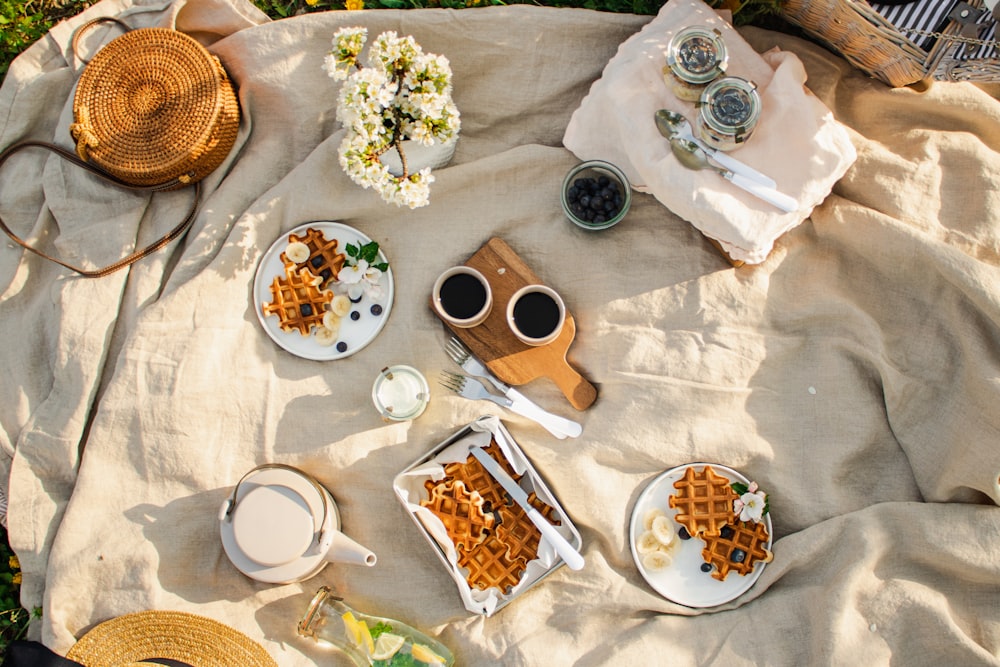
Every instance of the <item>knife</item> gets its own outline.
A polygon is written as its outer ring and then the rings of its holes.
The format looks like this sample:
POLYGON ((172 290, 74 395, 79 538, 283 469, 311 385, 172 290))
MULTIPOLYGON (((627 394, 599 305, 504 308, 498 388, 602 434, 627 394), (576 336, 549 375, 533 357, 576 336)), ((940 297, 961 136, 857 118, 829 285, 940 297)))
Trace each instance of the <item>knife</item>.
MULTIPOLYGON (((668 132, 672 135, 691 141, 696 144, 709 155, 712 160, 725 167, 734 173, 738 174, 772 189, 777 189, 777 185, 774 179, 708 144, 694 134, 688 121, 684 119, 674 123, 668 122, 664 124, 659 116, 666 110, 657 113, 657 127, 664 136, 669 139, 668 132)), ((672 116, 674 112, 670 112, 667 117, 672 116)))
POLYGON ((581 570, 584 565, 584 558, 549 521, 542 516, 536 508, 529 503, 527 494, 500 466, 482 447, 474 446, 471 450, 472 455, 478 460, 495 480, 500 484, 516 503, 524 509, 529 519, 540 531, 545 539, 551 543, 559 555, 572 570, 581 570))

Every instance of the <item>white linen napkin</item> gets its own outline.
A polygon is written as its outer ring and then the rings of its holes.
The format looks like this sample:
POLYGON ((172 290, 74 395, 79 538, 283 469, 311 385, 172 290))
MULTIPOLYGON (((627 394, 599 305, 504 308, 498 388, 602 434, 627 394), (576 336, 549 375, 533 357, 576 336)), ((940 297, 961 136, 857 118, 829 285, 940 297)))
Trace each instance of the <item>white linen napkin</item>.
POLYGON ((563 139, 565 146, 582 160, 601 159, 614 163, 624 171, 637 191, 651 193, 670 210, 721 244, 731 258, 752 264, 764 261, 778 237, 807 218, 857 158, 847 130, 835 120, 830 110, 805 87, 805 69, 796 55, 776 50, 760 56, 732 27, 701 0, 669 0, 654 19, 621 46, 571 118, 563 139), (662 77, 669 43, 675 31, 695 24, 720 29, 729 53, 728 74, 755 81, 762 100, 761 120, 747 143, 729 154, 775 179, 779 190, 799 200, 799 210, 787 214, 740 189, 711 171, 691 171, 681 166, 671 152, 669 142, 659 134, 654 121, 654 112, 664 107, 684 114, 693 124, 697 116, 695 104, 676 98, 662 77))

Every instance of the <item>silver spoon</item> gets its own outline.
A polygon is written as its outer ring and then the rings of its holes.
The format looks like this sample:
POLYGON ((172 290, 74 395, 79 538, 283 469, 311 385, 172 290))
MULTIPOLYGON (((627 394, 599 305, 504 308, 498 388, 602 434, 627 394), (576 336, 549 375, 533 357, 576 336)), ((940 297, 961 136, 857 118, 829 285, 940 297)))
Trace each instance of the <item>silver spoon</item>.
POLYGON ((740 174, 711 164, 707 154, 694 142, 676 136, 671 139, 671 148, 680 163, 685 167, 692 170, 712 170, 742 189, 786 212, 797 211, 798 203, 795 199, 772 188, 767 187, 740 174))
POLYGON ((776 182, 770 177, 739 161, 725 153, 696 140, 689 122, 682 114, 666 109, 661 109, 655 112, 655 121, 658 129, 662 136, 671 139, 676 136, 696 143, 716 162, 734 172, 771 188, 777 188, 776 182))

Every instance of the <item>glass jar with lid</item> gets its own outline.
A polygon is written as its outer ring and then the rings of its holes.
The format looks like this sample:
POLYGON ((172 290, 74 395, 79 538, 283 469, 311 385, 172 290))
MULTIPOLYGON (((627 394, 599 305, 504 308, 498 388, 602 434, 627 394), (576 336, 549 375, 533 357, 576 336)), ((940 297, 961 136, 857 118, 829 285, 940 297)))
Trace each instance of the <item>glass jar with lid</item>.
POLYGON ((739 77, 730 76, 717 79, 705 87, 698 103, 697 129, 701 139, 719 150, 728 151, 742 146, 750 137, 758 122, 761 111, 761 101, 754 82, 739 77))
POLYGON ((683 100, 694 102, 698 100, 705 86, 725 73, 728 65, 728 56, 724 40, 719 30, 701 26, 690 26, 677 32, 670 41, 664 70, 664 79, 676 97, 683 100))

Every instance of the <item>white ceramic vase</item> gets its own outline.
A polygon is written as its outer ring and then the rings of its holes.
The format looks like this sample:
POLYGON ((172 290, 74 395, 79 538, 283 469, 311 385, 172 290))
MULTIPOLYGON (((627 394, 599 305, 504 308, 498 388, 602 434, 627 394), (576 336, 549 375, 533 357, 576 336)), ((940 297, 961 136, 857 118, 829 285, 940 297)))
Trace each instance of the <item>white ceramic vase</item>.
MULTIPOLYGON (((411 174, 419 171, 427 166, 433 170, 447 165, 453 157, 457 143, 457 138, 447 143, 436 142, 428 146, 409 140, 404 140, 401 145, 406 156, 408 169, 411 174)), ((380 162, 389 168, 390 173, 397 177, 403 174, 402 164, 398 153, 394 148, 381 155, 380 162)))

